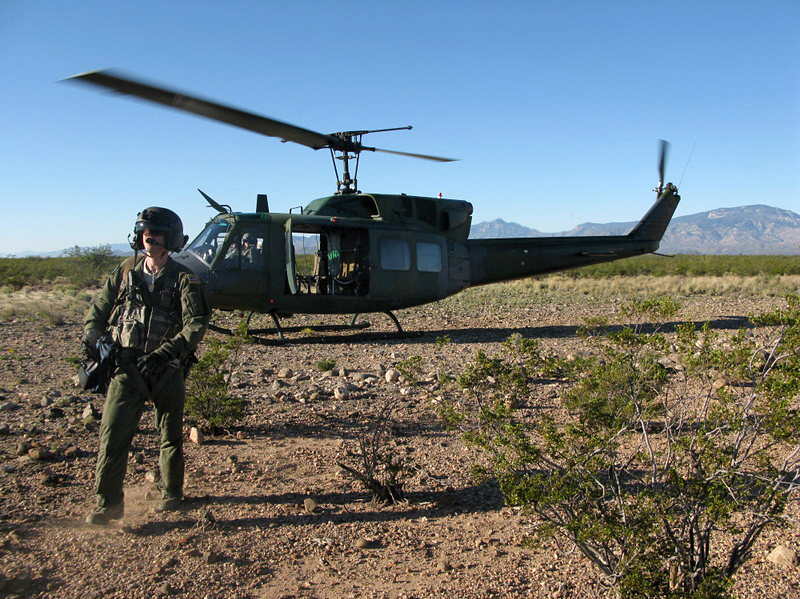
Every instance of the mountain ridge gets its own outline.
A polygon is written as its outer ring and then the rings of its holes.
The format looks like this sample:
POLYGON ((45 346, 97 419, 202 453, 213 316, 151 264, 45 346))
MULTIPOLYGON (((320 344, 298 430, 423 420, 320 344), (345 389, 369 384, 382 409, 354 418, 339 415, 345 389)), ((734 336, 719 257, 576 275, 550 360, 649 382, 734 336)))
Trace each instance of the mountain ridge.
MULTIPOLYGON (((659 251, 666 253, 699 254, 747 254, 751 255, 800 254, 800 215, 791 211, 760 204, 747 206, 724 208, 673 218, 665 233, 659 251)), ((501 219, 473 224, 470 233, 470 239, 497 237, 554 237, 596 235, 626 235, 638 222, 583 223, 568 231, 553 233, 546 233, 514 223, 507 223, 501 219)))

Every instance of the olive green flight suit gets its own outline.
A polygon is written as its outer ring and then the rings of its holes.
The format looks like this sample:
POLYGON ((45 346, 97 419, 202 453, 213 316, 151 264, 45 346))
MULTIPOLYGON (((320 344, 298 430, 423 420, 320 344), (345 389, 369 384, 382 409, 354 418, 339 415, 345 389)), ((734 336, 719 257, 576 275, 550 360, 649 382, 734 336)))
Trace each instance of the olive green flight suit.
MULTIPOLYGON (((142 274, 143 258, 130 257, 112 272, 99 297, 87 312, 84 328, 84 336, 90 331, 99 333, 111 328, 112 338, 134 357, 154 352, 166 360, 176 358, 182 361, 181 368, 169 368, 153 401, 156 427, 161 437, 160 462, 161 481, 159 486, 163 499, 181 498, 184 478, 184 464, 182 446, 182 426, 185 391, 182 363, 198 345, 207 331, 210 315, 203 285, 199 278, 182 265, 170 259, 155 275, 153 291, 149 291, 142 274)), ((119 505, 123 499, 123 480, 126 472, 128 453, 147 399, 140 379, 135 382, 129 373, 137 365, 134 361, 126 367, 117 367, 113 373, 107 393, 100 429, 100 443, 96 471, 96 496, 98 508, 119 505)))

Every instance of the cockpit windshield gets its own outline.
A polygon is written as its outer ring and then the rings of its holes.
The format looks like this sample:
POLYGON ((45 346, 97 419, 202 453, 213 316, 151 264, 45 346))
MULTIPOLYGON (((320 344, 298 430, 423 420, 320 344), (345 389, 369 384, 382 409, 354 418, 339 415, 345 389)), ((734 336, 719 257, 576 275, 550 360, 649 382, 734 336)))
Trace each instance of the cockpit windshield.
POLYGON ((214 221, 208 225, 185 250, 192 253, 209 265, 213 262, 218 253, 222 250, 224 241, 232 227, 231 223, 223 220, 218 221, 214 221))

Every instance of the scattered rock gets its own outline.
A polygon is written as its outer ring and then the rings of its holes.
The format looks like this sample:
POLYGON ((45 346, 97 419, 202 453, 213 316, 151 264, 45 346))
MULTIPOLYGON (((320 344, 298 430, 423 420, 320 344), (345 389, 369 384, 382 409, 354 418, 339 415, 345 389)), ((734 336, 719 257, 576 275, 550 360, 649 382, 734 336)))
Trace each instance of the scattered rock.
POLYGON ((165 571, 173 568, 179 564, 179 560, 172 556, 171 556, 164 559, 159 568, 162 573, 165 571))
POLYGON ((64 416, 64 410, 59 407, 52 407, 48 412, 48 417, 51 419, 56 419, 63 418, 64 416))
POLYGON ((307 513, 315 513, 318 508, 318 504, 313 498, 308 497, 304 499, 304 508, 307 513))
POLYGON ((15 451, 15 456, 27 456, 30 448, 31 450, 31 444, 27 441, 22 441, 17 444, 15 451))
POLYGON ((204 434, 200 429, 196 427, 191 427, 189 435, 189 440, 195 444, 202 445, 204 441, 204 434))
POLYGON ((160 480, 160 472, 156 470, 150 470, 146 472, 144 477, 146 482, 154 484, 158 483, 160 480))
POLYGON ((20 407, 19 406, 13 402, 9 401, 5 401, 7 402, 0 403, 0 412, 7 411, 12 411, 16 410, 20 407))
POLYGON ((400 377, 400 372, 393 368, 389 368, 391 369, 386 370, 385 377, 386 382, 393 383, 398 381, 400 377))
POLYGON ((75 445, 70 445, 65 449, 63 453, 64 457, 71 458, 77 457, 80 452, 79 448, 75 445))
POLYGON ((371 538, 362 537, 356 541, 355 546, 360 549, 372 549, 380 547, 380 543, 377 539, 371 538))
POLYGON ((42 472, 39 476, 39 481, 45 486, 54 487, 58 486, 59 482, 59 477, 52 473, 46 472, 42 472))
POLYGON ((198 521, 195 526, 203 530, 207 530, 217 527, 216 521, 210 509, 206 509, 203 513, 198 521))
POLYGON ((790 548, 783 545, 778 545, 767 555, 767 560, 781 568, 788 569, 796 568, 800 563, 797 552, 790 548))
POLYGON ((292 369, 287 367, 288 368, 283 368, 278 371, 277 375, 278 377, 283 379, 287 378, 291 378, 294 374, 293 370, 292 369))
POLYGON ((42 461, 52 459, 54 456, 50 451, 45 448, 41 447, 34 447, 28 450, 28 457, 34 460, 38 461, 42 461))
POLYGON ((207 550, 202 553, 201 559, 207 564, 213 564, 219 562, 219 556, 214 552, 210 550, 207 550))
POLYGON ((83 420, 87 419, 94 420, 99 419, 99 414, 96 409, 92 403, 88 403, 84 408, 80 418, 83 420))

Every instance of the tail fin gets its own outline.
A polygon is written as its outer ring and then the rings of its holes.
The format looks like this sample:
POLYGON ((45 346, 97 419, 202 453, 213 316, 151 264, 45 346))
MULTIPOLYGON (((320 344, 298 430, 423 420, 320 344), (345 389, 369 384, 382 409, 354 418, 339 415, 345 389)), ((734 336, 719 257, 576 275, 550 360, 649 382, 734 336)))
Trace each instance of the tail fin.
POLYGON ((677 188, 673 184, 669 183, 664 191, 653 206, 628 235, 629 239, 659 241, 663 236, 665 231, 680 200, 680 196, 677 193, 677 188))

